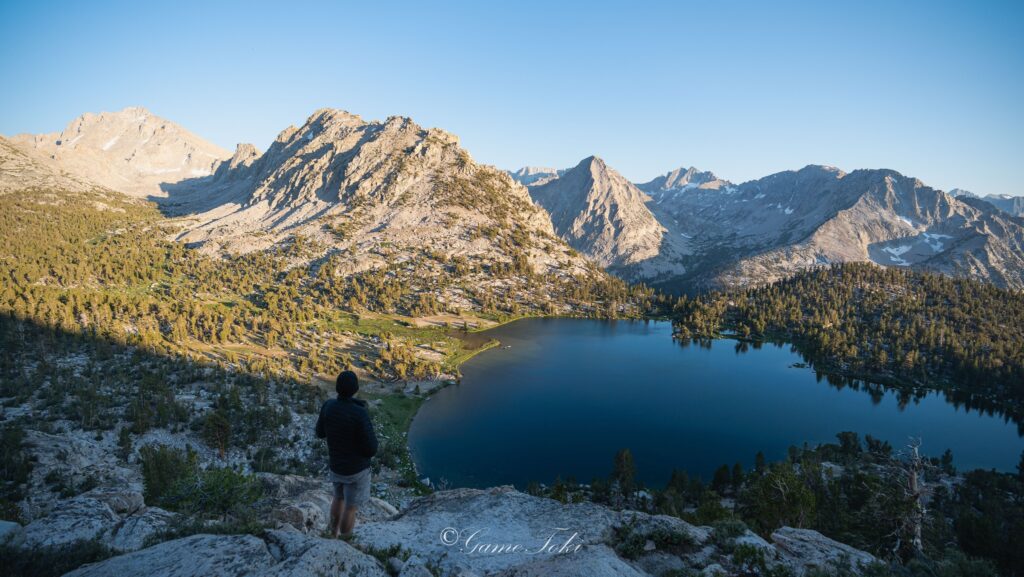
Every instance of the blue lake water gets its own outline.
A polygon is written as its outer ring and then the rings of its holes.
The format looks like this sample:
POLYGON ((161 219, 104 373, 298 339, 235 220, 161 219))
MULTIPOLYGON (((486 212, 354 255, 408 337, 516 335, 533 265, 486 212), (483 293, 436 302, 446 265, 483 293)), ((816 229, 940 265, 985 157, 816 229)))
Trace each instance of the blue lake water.
POLYGON ((709 479, 716 466, 740 462, 749 470, 759 450, 771 461, 784 458, 789 446, 835 441, 836 432, 853 431, 889 441, 898 450, 912 437, 921 437, 925 454, 936 456, 952 448, 957 468, 1015 469, 1024 446, 1016 425, 1003 418, 955 407, 937 392, 904 404, 893 391, 876 394, 831 386, 811 369, 792 366, 804 360, 788 346, 766 345, 741 352, 734 340, 715 340, 707 347, 673 341, 670 322, 565 319, 526 319, 487 331, 503 346, 483 352, 464 364, 462 383, 442 389, 425 402, 412 423, 408 442, 420 475, 455 486, 487 486, 510 483, 523 487, 531 481, 549 483, 559 476, 584 482, 609 475, 614 455, 621 447, 632 450, 640 479, 649 486, 663 487, 675 467, 709 479))

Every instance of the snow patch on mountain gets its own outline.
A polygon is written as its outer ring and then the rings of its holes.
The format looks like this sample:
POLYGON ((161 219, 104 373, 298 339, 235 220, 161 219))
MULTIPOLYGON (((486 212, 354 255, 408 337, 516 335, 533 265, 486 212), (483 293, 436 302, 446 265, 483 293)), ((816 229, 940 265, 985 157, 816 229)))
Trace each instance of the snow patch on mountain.
POLYGON ((927 244, 936 252, 940 252, 944 249, 943 239, 952 239, 953 237, 949 235, 934 233, 930 233, 924 232, 922 236, 927 244))
POLYGON ((901 266, 909 266, 910 263, 903 259, 901 256, 913 249, 911 245, 899 245, 901 246, 883 248, 882 250, 890 254, 890 260, 895 264, 901 266))

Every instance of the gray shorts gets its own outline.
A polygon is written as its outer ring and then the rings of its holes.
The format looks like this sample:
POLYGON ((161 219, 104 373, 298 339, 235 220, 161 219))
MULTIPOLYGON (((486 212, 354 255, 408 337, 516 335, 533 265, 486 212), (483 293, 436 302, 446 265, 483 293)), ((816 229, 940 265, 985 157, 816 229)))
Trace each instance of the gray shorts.
POLYGON ((351 475, 341 475, 329 470, 329 480, 333 484, 335 497, 343 499, 346 506, 353 506, 360 507, 365 505, 368 501, 370 496, 371 482, 371 470, 369 467, 361 471, 351 475))

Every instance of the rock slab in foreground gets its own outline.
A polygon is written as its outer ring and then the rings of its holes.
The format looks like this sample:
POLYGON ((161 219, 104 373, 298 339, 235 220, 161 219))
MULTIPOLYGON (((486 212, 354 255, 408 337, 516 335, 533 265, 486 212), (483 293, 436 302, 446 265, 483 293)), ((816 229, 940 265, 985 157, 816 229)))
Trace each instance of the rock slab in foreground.
POLYGON ((813 530, 783 527, 772 533, 771 538, 782 562, 799 574, 815 569, 825 569, 847 561, 854 570, 876 563, 877 559, 868 553, 831 539, 813 530))
MULTIPOLYGON (((79 577, 160 575, 173 577, 264 576, 317 577, 340 575, 419 577, 640 577, 676 574, 730 575, 741 570, 732 554, 736 545, 749 545, 762 551, 769 564, 786 566, 798 577, 814 569, 831 570, 833 565, 848 565, 855 575, 875 557, 806 529, 781 528, 773 534, 771 543, 748 531, 726 543, 710 527, 696 527, 674 517, 616 510, 592 503, 567 504, 521 493, 508 486, 484 490, 462 489, 440 492, 419 499, 393 518, 357 525, 354 545, 305 533, 293 528, 270 531, 262 535, 197 535, 164 543, 78 569, 68 575, 79 577), (374 556, 386 551, 388 567, 374 556)), ((282 504, 307 497, 305 489, 275 494, 282 504)), ((133 515, 141 521, 148 513, 159 519, 162 513, 151 509, 133 515)), ((130 530, 128 534, 142 534, 142 530, 130 530)))
MULTIPOLYGON (((418 560, 428 561, 444 575, 572 576, 579 575, 635 577, 649 574, 642 567, 642 560, 626 560, 616 553, 617 533, 625 527, 641 535, 679 535, 694 551, 710 539, 710 529, 693 526, 677 518, 626 511, 622 513, 594 503, 564 504, 555 500, 530 496, 507 486, 483 490, 461 489, 435 493, 419 499, 393 519, 357 526, 355 544, 360 547, 382 550, 397 546, 412 555, 405 569, 411 571, 420 564, 418 560), (512 552, 506 548, 516 546, 521 548, 512 552)), ((686 565, 674 554, 660 549, 646 552, 645 556, 669 556, 676 559, 676 566, 686 565)))
POLYGON ((498 573, 498 577, 576 577, 584 575, 588 577, 646 577, 648 573, 641 572, 617 556, 613 550, 604 545, 586 546, 575 555, 562 555, 539 559, 498 573))
POLYGON ((297 532, 271 531, 261 538, 251 535, 196 535, 171 541, 84 567, 68 573, 66 577, 148 577, 155 574, 164 577, 308 577, 323 575, 358 575, 364 577, 386 577, 387 573, 378 561, 341 541, 308 537, 297 532))

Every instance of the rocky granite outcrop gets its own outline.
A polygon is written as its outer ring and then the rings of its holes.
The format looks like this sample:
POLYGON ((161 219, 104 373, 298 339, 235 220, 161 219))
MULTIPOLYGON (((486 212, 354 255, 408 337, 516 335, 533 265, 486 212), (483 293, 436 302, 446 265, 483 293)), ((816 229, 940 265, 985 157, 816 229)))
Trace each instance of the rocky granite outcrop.
POLYGON ((46 433, 35 430, 27 430, 26 441, 35 461, 30 485, 36 487, 21 504, 21 516, 31 521, 48 515, 60 500, 59 493, 46 479, 55 478, 66 488, 78 487, 88 484, 98 487, 89 493, 122 513, 127 512, 127 504, 114 502, 113 499, 130 499, 136 509, 141 507, 143 486, 140 472, 123 464, 113 450, 114 434, 109 435, 98 441, 94 435, 81 430, 75 430, 62 433, 46 433), (113 489, 116 498, 106 494, 104 487, 113 489))
POLYGON ((383 550, 396 546, 410 549, 416 556, 452 571, 467 568, 481 574, 498 572, 535 558, 537 554, 518 553, 496 554, 481 552, 476 547, 519 545, 530 552, 540 549, 553 534, 552 542, 561 545, 578 533, 570 544, 597 545, 611 539, 610 531, 619 518, 617 512, 589 503, 565 505, 553 500, 532 497, 507 487, 487 490, 461 489, 436 493, 418 500, 393 519, 364 525, 357 531, 356 544, 383 550))
POLYGON ((159 508, 144 506, 141 494, 130 491, 119 492, 114 489, 105 489, 98 491, 92 491, 76 497, 57 501, 49 514, 34 520, 24 527, 22 533, 24 545, 30 547, 51 547, 67 545, 79 541, 98 541, 116 551, 132 551, 142 548, 150 537, 171 528, 178 515, 159 508))
POLYGON ((510 567, 494 575, 501 577, 575 577, 585 575, 589 577, 646 577, 650 574, 641 571, 621 558, 607 545, 587 545, 572 555, 561 555, 550 557, 543 557, 510 567))
POLYGON ((772 533, 771 538, 780 560, 800 575, 812 570, 819 569, 826 570, 839 564, 849 563, 856 571, 877 562, 875 557, 867 553, 833 540, 813 530, 784 527, 772 533))
POLYGON ((179 515, 156 507, 146 507, 121 519, 112 527, 106 530, 99 539, 115 551, 122 552, 136 551, 144 547, 149 539, 173 527, 179 515))
POLYGON ((261 478, 273 506, 256 508, 271 513, 264 521, 278 527, 256 535, 193 535, 145 547, 146 541, 173 522, 174 514, 141 505, 131 513, 137 499, 107 489, 61 502, 53 513, 24 527, 3 526, 8 541, 23 547, 56 546, 92 538, 123 554, 69 573, 75 576, 117 575, 123 577, 154 574, 176 576, 263 575, 317 576, 326 574, 427 576, 548 576, 641 577, 671 572, 736 572, 732 554, 740 544, 758 549, 768 564, 787 568, 795 575, 846 564, 856 573, 876 560, 870 555, 806 529, 781 528, 767 541, 749 531, 731 540, 716 536, 712 528, 694 526, 675 517, 617 510, 591 503, 566 504, 525 494, 508 487, 454 490, 435 493, 412 502, 405 510, 388 515, 388 506, 379 503, 377 520, 362 520, 351 543, 321 537, 323 518, 306 515, 302 531, 278 515, 289 506, 320 508, 320 482, 302 477, 265 475, 261 478))
POLYGON ((249 535, 196 535, 167 542, 129 554, 116 557, 100 563, 85 566, 69 573, 68 577, 104 577, 112 575, 127 577, 159 575, 166 577, 217 577, 221 576, 308 577, 327 575, 357 575, 367 577, 385 577, 387 573, 379 561, 342 541, 321 539, 287 531, 270 531, 260 537, 249 535))
POLYGON ((119 522, 120 518, 105 502, 89 497, 77 497, 62 501, 55 506, 53 512, 28 524, 24 530, 26 545, 43 547, 63 545, 82 540, 93 540, 101 538, 105 532, 119 522))
POLYGON ((10 521, 0 520, 0 545, 8 545, 19 546, 24 543, 24 529, 20 524, 10 521))
MULTIPOLYGON (((697 527, 673 517, 628 511, 616 511, 591 503, 566 504, 521 493, 507 486, 484 490, 462 489, 437 493, 418 500, 392 519, 365 524, 357 530, 355 545, 381 551, 397 546, 411 555, 404 568, 428 562, 444 575, 570 575, 619 576, 659 575, 672 570, 700 571, 710 565, 731 566, 730 554, 716 544, 711 527, 697 527)), ((824 567, 843 558, 855 559, 857 568, 874 560, 871 556, 828 539, 813 531, 787 528, 779 531, 781 545, 771 544, 750 532, 736 539, 734 544, 752 544, 763 550, 767 563, 784 565, 799 574, 812 567, 824 567)))
MULTIPOLYGON (((269 517, 275 522, 289 525, 302 532, 318 534, 324 530, 328 522, 333 491, 331 484, 325 480, 293 475, 281 475, 265 473, 260 473, 256 475, 260 481, 263 491, 263 500, 261 505, 269 511, 269 517)), ((358 518, 360 522, 385 520, 399 513, 391 504, 372 496, 367 504, 359 509, 358 518)))

